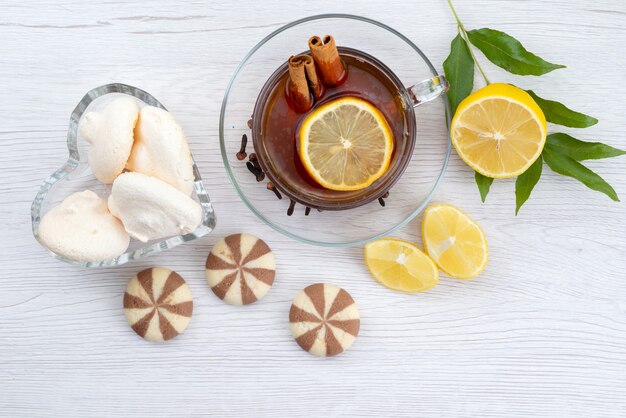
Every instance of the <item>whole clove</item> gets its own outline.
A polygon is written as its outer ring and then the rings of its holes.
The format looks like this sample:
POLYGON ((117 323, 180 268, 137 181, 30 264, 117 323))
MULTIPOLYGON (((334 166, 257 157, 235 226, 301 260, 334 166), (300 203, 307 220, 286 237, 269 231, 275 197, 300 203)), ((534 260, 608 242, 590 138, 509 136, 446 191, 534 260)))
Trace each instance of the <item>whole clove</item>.
POLYGON ((247 155, 246 151, 247 141, 248 139, 246 134, 243 134, 241 142, 240 150, 239 151, 236 155, 237 159, 241 161, 245 159, 247 155))
POLYGON ((265 179, 265 175, 260 167, 255 166, 251 161, 247 161, 246 166, 251 173, 255 175, 257 182, 263 181, 265 179))
POLYGON ((378 199, 379 204, 383 207, 385 207, 386 203, 384 199, 388 198, 389 196, 389 191, 387 191, 379 198, 378 199))
POLYGON ((310 212, 311 212, 311 208, 310 207, 306 207, 305 210, 305 216, 309 216, 310 212))
POLYGON ((248 158, 249 158, 249 161, 245 164, 248 168, 256 177, 257 182, 263 181, 265 179, 265 175, 261 166, 255 153, 251 153, 248 158))
POLYGON ((250 161, 249 160, 246 164, 246 166, 250 172, 256 175, 260 172, 259 171, 255 165, 250 161))
POLYGON ((288 216, 292 216, 293 215, 296 203, 293 199, 290 199, 290 204, 287 213, 288 216))
POLYGON ((278 199, 282 199, 282 196, 280 192, 272 182, 271 181, 267 183, 267 189, 272 191, 276 196, 278 199))

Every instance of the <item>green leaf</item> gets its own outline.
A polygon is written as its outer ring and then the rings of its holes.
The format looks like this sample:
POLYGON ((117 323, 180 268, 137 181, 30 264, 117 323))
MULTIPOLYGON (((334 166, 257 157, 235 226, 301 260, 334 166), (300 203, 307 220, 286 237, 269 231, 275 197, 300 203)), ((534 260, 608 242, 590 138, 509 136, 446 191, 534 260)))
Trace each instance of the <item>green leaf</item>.
POLYGON ((459 33, 451 42, 450 53, 444 62, 443 65, 445 75, 450 85, 447 95, 451 110, 451 116, 454 116, 457 107, 460 102, 471 93, 473 87, 474 75, 474 62, 466 42, 459 33))
POLYGON ((517 215, 521 207, 528 199, 533 189, 539 180, 542 173, 542 166, 543 161, 540 155, 539 158, 523 173, 519 176, 517 178, 515 186, 516 202, 516 209, 515 214, 517 215))
POLYGON ((615 148, 599 142, 587 142, 579 140, 565 133, 554 133, 547 136, 546 144, 558 152, 564 154, 577 161, 608 158, 614 157, 626 154, 626 151, 615 148))
POLYGON ((565 66, 548 62, 528 51, 524 47, 517 39, 503 32, 487 28, 473 30, 467 32, 470 42, 482 51, 485 56, 493 63, 511 73, 521 75, 542 75, 565 66))
POLYGON ((482 202, 484 203, 488 194, 494 179, 483 175, 478 172, 475 172, 475 181, 478 187, 481 197, 482 202))
POLYGON ((592 126, 599 122, 596 118, 574 111, 568 108, 560 102, 544 99, 538 96, 531 90, 527 90, 527 91, 543 111, 547 121, 556 124, 569 127, 578 128, 584 128, 592 126))
POLYGON ((574 178, 578 180, 591 189, 604 193, 610 198, 615 201, 620 201, 615 191, 607 182, 594 172, 569 156, 559 152, 559 150, 554 148, 547 143, 542 154, 544 160, 551 169, 557 173, 574 178))

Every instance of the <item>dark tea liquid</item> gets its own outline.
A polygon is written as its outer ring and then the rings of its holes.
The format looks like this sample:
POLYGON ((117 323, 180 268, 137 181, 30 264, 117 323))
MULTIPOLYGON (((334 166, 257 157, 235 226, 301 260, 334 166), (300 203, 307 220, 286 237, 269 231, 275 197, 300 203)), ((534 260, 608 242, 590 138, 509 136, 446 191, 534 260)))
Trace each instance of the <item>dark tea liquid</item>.
POLYGON ((339 47, 339 53, 347 69, 347 78, 337 87, 325 87, 324 94, 307 114, 294 111, 287 92, 287 85, 289 78, 287 65, 279 68, 264 87, 255 106, 253 137, 255 151, 264 170, 275 184, 291 198, 305 205, 321 209, 342 209, 359 206, 383 195, 397 179, 404 169, 412 153, 415 136, 415 118, 405 88, 390 70, 374 58, 360 51, 348 48, 339 47), (383 113, 393 133, 394 148, 389 169, 383 176, 366 189, 355 191, 337 191, 324 188, 311 178, 302 164, 298 155, 299 131, 301 122, 320 105, 343 96, 354 96, 368 101, 383 113))

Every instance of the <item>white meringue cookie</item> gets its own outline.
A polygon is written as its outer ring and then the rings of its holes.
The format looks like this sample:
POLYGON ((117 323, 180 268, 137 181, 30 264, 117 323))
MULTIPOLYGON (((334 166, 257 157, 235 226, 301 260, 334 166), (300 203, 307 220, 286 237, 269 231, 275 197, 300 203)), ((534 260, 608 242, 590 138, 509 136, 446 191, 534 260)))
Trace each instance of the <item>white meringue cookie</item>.
POLYGON ((146 106, 141 109, 134 133, 135 141, 126 168, 131 171, 142 173, 159 179, 173 186, 187 195, 192 193, 194 180, 193 163, 189 147, 183 130, 170 113, 163 109, 152 106, 146 106))
POLYGON ((90 144, 88 158, 91 169, 98 180, 109 185, 123 171, 130 155, 134 140, 133 133, 139 112, 135 99, 128 97, 123 97, 115 100, 108 104, 102 112, 90 112, 84 115, 80 122, 79 129, 80 133, 90 144))
POLYGON ((130 238, 121 222, 109 212, 106 202, 93 192, 86 189, 86 191, 74 193, 63 200, 61 204, 50 210, 43 218, 39 226, 38 233, 40 240, 52 251, 69 259, 79 261, 100 261, 119 256, 127 250, 130 238))
POLYGON ((188 233, 196 229, 202 221, 202 210, 200 204, 182 192, 170 185, 156 178, 139 173, 128 172, 122 174, 113 182, 111 194, 108 201, 109 210, 114 215, 121 219, 126 230, 133 237, 143 242, 188 233))

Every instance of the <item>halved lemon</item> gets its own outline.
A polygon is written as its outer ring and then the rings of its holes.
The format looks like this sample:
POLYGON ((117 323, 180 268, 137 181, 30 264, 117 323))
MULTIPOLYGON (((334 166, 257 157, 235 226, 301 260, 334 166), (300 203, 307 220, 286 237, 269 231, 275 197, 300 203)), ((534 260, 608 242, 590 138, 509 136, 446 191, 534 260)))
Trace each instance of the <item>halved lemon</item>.
POLYGON ((381 177, 388 169, 393 149, 393 135, 383 114, 369 102, 355 97, 345 97, 328 102, 315 110, 302 122, 299 134, 299 156, 306 170, 319 184, 328 189, 346 191, 364 189, 381 177))
POLYGON ((485 236, 481 228, 466 214, 459 209, 449 204, 437 204, 430 206, 425 210, 422 222, 422 236, 425 249, 427 253, 443 272, 452 277, 460 279, 469 279, 478 275, 486 265, 488 257, 488 248, 485 236))
POLYGON ((519 176, 541 155, 546 139, 546 119, 541 109, 527 92, 511 85, 494 82, 470 95, 461 102, 452 121, 451 128, 451 136, 452 142, 460 157, 474 170, 486 176, 494 178, 505 178, 519 176))
POLYGON ((377 281, 386 287, 395 290, 406 292, 417 292, 427 290, 437 284, 439 275, 437 268, 431 259, 414 244, 406 241, 390 238, 384 238, 366 244, 364 257, 368 270, 377 281))

